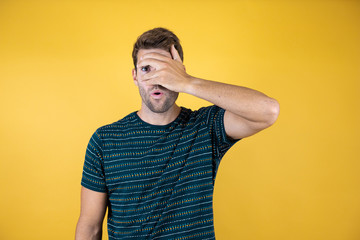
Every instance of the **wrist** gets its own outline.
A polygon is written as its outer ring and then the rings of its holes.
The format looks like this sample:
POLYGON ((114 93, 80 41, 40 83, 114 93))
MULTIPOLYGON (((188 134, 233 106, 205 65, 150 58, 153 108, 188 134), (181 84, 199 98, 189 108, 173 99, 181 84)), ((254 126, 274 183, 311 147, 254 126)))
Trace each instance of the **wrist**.
POLYGON ((196 91, 196 87, 199 83, 200 79, 199 79, 195 77, 193 77, 189 75, 187 78, 186 85, 185 83, 184 89, 184 93, 185 93, 189 94, 194 95, 194 94, 196 91))

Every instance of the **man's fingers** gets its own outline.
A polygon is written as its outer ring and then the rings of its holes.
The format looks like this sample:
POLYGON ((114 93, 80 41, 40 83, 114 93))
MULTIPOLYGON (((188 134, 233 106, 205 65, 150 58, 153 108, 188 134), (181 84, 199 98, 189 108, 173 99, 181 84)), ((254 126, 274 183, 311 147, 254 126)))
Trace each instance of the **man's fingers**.
POLYGON ((140 60, 147 59, 147 58, 156 59, 162 61, 168 61, 169 57, 167 56, 163 56, 165 55, 154 52, 149 52, 151 53, 147 53, 142 56, 141 56, 140 60))
POLYGON ((158 80, 158 77, 155 76, 151 78, 147 78, 141 81, 143 81, 143 84, 144 82, 147 86, 156 85, 161 85, 158 80))
POLYGON ((174 45, 174 43, 171 47, 171 54, 173 59, 177 61, 182 63, 181 57, 180 56, 174 45))
POLYGON ((140 68, 146 66, 151 66, 157 69, 159 69, 162 65, 163 62, 157 59, 149 58, 148 58, 138 61, 137 68, 140 68))
POLYGON ((153 72, 146 73, 141 81, 147 81, 154 78, 158 77, 158 72, 155 71, 153 72))

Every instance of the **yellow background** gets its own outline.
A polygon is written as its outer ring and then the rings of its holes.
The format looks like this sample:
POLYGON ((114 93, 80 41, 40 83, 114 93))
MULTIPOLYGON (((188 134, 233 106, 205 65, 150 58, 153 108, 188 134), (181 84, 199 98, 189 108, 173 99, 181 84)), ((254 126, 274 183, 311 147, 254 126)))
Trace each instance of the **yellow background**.
MULTIPOLYGON (((251 240, 360 240, 360 176, 359 132, 360 112, 359 100, 360 86, 360 1, 354 1, 161 1, 95 1, 12 1, 1 0, 0 5, 0 140, 1 156, 0 167, 1 205, 0 239, 73 239, 80 210, 80 183, 86 146, 93 132, 100 126, 116 121, 140 107, 140 97, 131 77, 132 61, 131 56, 132 46, 138 34, 157 26, 167 27, 180 37, 184 51, 184 63, 189 74, 199 77, 253 88, 279 100, 281 108, 279 119, 274 126, 236 144, 222 160, 215 184, 214 209, 215 232, 218 240, 238 239, 251 240)), ((194 109, 210 104, 191 96, 181 95, 178 104, 194 109)), ((106 220, 103 235, 107 237, 106 220)))

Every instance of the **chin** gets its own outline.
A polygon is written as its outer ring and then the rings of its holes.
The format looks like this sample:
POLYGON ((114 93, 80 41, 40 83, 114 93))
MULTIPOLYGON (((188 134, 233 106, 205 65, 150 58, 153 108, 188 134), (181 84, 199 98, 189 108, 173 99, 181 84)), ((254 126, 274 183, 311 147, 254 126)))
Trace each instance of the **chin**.
POLYGON ((155 113, 164 113, 168 111, 171 107, 167 107, 165 108, 150 108, 151 111, 155 113))
POLYGON ((157 113, 164 113, 168 111, 174 106, 175 102, 172 103, 166 102, 160 106, 158 105, 154 105, 151 103, 147 104, 147 106, 152 112, 157 113))

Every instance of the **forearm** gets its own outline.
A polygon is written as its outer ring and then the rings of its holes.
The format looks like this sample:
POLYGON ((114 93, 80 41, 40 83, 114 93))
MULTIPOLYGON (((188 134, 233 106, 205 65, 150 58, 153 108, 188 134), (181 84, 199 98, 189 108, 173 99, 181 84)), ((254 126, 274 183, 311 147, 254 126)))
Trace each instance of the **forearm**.
POLYGON ((76 229, 75 240, 101 240, 102 238, 102 225, 92 225, 87 223, 81 219, 79 219, 76 229))
POLYGON ((190 78, 184 92, 208 101, 237 115, 250 121, 259 122, 270 122, 275 121, 279 107, 277 101, 258 91, 244 87, 238 86, 191 77, 190 78))

